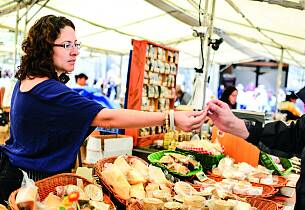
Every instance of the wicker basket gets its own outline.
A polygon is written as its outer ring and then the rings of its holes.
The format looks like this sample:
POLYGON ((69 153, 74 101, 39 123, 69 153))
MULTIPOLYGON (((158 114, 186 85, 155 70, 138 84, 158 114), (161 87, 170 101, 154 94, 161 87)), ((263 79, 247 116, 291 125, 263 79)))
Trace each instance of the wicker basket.
MULTIPOLYGON (((130 201, 122 199, 118 194, 117 195, 111 185, 109 185, 105 179, 103 177, 101 173, 105 168, 105 164, 108 163, 114 163, 114 162, 118 156, 112 156, 114 157, 110 157, 102 159, 96 162, 95 167, 94 165, 95 172, 98 176, 99 177, 102 184, 114 197, 119 203, 125 206, 127 206, 130 202, 130 201)), ((127 162, 129 162, 130 159, 135 158, 141 161, 146 165, 148 166, 148 163, 146 162, 142 159, 135 156, 128 155, 124 156, 124 157, 127 162)))
MULTIPOLYGON (((35 182, 35 184, 38 188, 38 191, 39 197, 41 201, 45 199, 48 195, 50 192, 56 193, 55 188, 58 186, 63 186, 71 184, 77 185, 77 179, 82 179, 84 186, 88 185, 93 183, 91 182, 85 178, 71 173, 64 173, 56 175, 55 175, 35 182)), ((17 191, 12 192, 9 198, 9 205, 12 210, 19 210, 19 209, 16 204, 16 196, 19 190, 15 190, 17 191)), ((114 205, 108 196, 104 194, 104 201, 111 206, 111 209, 116 209, 114 205)))
POLYGON ((253 207, 255 207, 259 210, 278 210, 280 209, 278 205, 278 204, 273 201, 261 198, 255 197, 249 197, 246 199, 249 204, 253 207))
MULTIPOLYGON (((258 210, 280 210, 278 204, 273 201, 261 198, 255 197, 248 197, 250 198, 246 198, 246 200, 252 207, 256 207, 257 209, 258 210)), ((143 205, 139 202, 135 202, 129 205, 128 205, 126 209, 129 210, 139 210, 143 209, 143 205)))

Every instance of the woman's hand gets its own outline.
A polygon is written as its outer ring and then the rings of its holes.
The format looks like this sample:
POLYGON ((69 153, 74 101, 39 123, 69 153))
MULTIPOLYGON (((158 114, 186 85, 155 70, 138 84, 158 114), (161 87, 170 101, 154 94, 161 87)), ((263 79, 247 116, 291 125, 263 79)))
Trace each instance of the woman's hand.
POLYGON ((222 131, 230 133, 238 136, 245 139, 248 137, 249 133, 245 125, 244 121, 236 117, 232 112, 227 104, 219 100, 212 100, 208 102, 207 107, 208 111, 208 115, 211 119, 217 128, 221 130, 222 131))
POLYGON ((204 123, 207 114, 207 110, 203 110, 201 111, 175 111, 174 116, 175 122, 175 126, 180 129, 184 131, 193 131, 200 132, 202 124, 204 123))

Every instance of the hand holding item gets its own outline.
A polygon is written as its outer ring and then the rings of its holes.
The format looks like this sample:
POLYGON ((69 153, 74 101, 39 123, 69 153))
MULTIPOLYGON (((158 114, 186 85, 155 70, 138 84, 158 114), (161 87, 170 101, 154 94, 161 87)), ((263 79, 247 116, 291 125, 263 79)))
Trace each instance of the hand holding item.
POLYGON ((214 99, 216 100, 213 100, 209 101, 207 105, 208 115, 211 119, 217 128, 221 130, 222 131, 227 132, 245 139, 248 137, 249 133, 245 125, 244 121, 236 117, 232 112, 227 104, 219 100, 214 99))
POLYGON ((175 123, 175 126, 185 131, 195 131, 199 132, 201 129, 202 124, 203 124, 207 114, 207 110, 203 110, 201 111, 190 111, 192 112, 186 111, 177 111, 176 110, 174 119, 175 123))

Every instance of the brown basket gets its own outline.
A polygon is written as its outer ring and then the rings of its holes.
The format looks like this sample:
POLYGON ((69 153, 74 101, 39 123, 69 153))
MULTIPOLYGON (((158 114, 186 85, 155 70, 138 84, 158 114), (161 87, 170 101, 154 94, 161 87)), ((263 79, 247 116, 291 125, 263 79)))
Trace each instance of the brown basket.
POLYGON ((259 210, 278 210, 282 209, 278 206, 278 204, 273 201, 257 197, 250 197, 246 198, 247 202, 253 207, 255 207, 259 210))
MULTIPOLYGON (((39 197, 41 201, 45 199, 48 195, 50 192, 56 193, 55 188, 58 186, 63 186, 71 184, 77 185, 77 179, 82 179, 84 186, 88 185, 93 183, 91 182, 85 178, 71 173, 64 173, 56 175, 55 175, 35 182, 35 184, 38 188, 38 191, 39 197)), ((16 196, 18 192, 18 190, 16 190, 10 194, 9 201, 9 205, 12 210, 19 210, 19 209, 16 204, 16 196)), ((104 197, 104 201, 111 206, 111 209, 115 209, 115 207, 108 196, 103 193, 104 197)))
MULTIPOLYGON (((102 184, 110 193, 114 195, 114 196, 119 202, 125 206, 126 206, 130 203, 128 202, 130 201, 122 199, 118 194, 117 195, 111 185, 109 185, 105 179, 103 177, 101 173, 105 168, 104 165, 107 163, 114 163, 114 162, 118 156, 114 156, 106 158, 97 161, 94 167, 96 173, 100 179, 102 184)), ((135 156, 127 155, 126 156, 123 156, 128 163, 131 158, 135 158, 141 161, 145 164, 147 165, 149 164, 142 159, 135 156)))

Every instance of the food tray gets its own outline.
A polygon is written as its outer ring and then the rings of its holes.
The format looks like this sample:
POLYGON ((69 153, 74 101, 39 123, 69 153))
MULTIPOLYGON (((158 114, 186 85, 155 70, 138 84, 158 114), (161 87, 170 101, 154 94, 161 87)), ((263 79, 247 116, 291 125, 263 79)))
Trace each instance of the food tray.
POLYGON ((197 162, 199 163, 199 168, 189 172, 190 173, 184 174, 186 175, 167 169, 167 167, 165 165, 158 162, 165 154, 166 153, 176 153, 184 155, 188 155, 188 154, 181 152, 177 151, 165 150, 163 151, 161 151, 150 154, 148 157, 149 162, 156 166, 168 171, 169 172, 174 175, 176 175, 182 177, 190 177, 195 175, 199 172, 202 172, 202 167, 200 163, 201 162, 197 162))
MULTIPOLYGON (((76 185, 77 183, 77 179, 82 179, 84 187, 85 186, 89 184, 93 184, 92 182, 83 177, 70 173, 63 173, 61 174, 55 175, 35 182, 35 184, 38 188, 38 191, 39 197, 41 201, 45 199, 51 192, 56 193, 55 187, 59 186, 63 186, 71 184, 76 185)), ((16 204, 16 198, 18 191, 18 189, 10 194, 9 201, 9 205, 12 210, 19 210, 19 209, 16 204)), ((114 205, 111 201, 109 197, 104 193, 103 194, 104 198, 104 202, 110 205, 110 210, 116 209, 114 205)))
MULTIPOLYGON (((110 194, 114 196, 115 201, 119 202, 119 205, 128 206, 130 203, 130 201, 122 199, 114 190, 111 185, 109 185, 105 179, 103 177, 101 173, 105 168, 105 164, 108 163, 114 163, 114 162, 118 156, 111 156, 113 157, 104 158, 97 161, 94 167, 95 171, 95 172, 99 178, 103 186, 107 189, 110 194)), ((129 163, 129 160, 133 158, 135 158, 141 161, 146 165, 148 165, 149 164, 142 159, 135 156, 127 155, 124 156, 124 157, 127 162, 129 163)))
POLYGON ((293 169, 292 164, 290 160, 286 158, 279 158, 283 167, 286 170, 283 172, 279 170, 279 169, 273 160, 270 155, 262 151, 260 153, 260 161, 262 164, 263 165, 270 170, 271 170, 275 171, 273 172, 281 176, 287 176, 291 171, 293 169))
POLYGON ((177 147, 176 150, 177 151, 182 152, 186 154, 189 154, 194 156, 196 160, 200 162, 202 166, 204 172, 205 172, 212 169, 212 168, 217 167, 220 160, 226 156, 224 154, 216 155, 205 154, 194 151, 182 149, 177 147))

